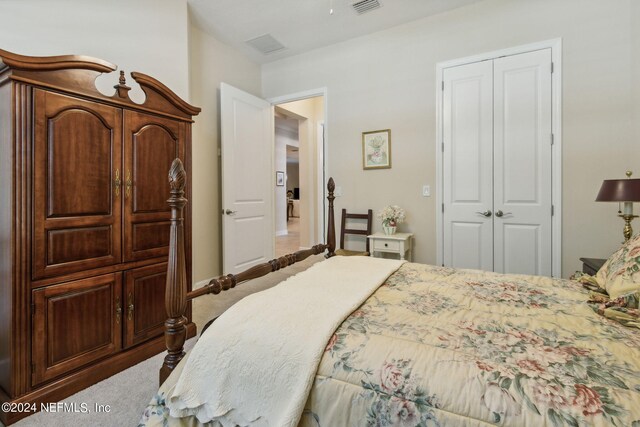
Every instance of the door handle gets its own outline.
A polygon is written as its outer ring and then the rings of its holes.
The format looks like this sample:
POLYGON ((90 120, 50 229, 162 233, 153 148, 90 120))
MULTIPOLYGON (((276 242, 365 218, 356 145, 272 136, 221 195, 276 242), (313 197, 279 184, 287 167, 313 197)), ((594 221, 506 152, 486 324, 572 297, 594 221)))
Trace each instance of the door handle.
POLYGON ((127 174, 125 186, 125 197, 128 198, 131 194, 131 190, 133 185, 131 175, 131 171, 129 170, 128 169, 127 174))
MULTIPOLYGON (((490 217, 492 214, 490 210, 487 210, 483 212, 477 211, 475 212, 478 214, 480 214, 486 217, 490 217)), ((497 213, 496 214, 497 216, 497 213)))
POLYGON ((120 191, 121 182, 119 169, 116 169, 115 173, 115 177, 113 185, 114 185, 115 195, 117 197, 119 197, 120 191))
POLYGON ((128 320, 132 320, 134 309, 133 298, 132 293, 129 293, 128 296, 128 320))
POLYGON ((229 209, 227 209, 223 212, 226 214, 232 216, 230 215, 234 215, 238 212, 237 211, 233 211, 229 209))
POLYGON ((499 211, 496 211, 495 215, 497 216, 495 217, 503 217, 503 215, 509 215, 513 213, 509 212, 502 212, 501 210, 497 210, 499 211))
POLYGON ((120 324, 122 312, 122 306, 120 300, 120 298, 117 298, 116 301, 116 323, 119 324, 120 324))

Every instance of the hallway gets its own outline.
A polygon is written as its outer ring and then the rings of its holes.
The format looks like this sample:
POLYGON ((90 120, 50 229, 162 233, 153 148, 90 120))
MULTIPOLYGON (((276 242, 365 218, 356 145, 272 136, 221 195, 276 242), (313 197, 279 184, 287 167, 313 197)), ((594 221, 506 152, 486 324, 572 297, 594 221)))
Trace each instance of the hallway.
POLYGON ((275 255, 278 257, 298 251, 300 248, 300 217, 291 217, 287 223, 288 234, 286 235, 276 237, 276 248, 275 255))

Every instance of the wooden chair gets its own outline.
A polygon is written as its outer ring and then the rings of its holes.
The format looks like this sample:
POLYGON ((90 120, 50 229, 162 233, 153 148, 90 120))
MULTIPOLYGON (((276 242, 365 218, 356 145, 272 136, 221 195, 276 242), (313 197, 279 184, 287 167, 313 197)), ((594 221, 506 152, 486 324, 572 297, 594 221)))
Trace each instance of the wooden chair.
POLYGON ((369 247, 369 239, 366 237, 372 233, 372 218, 373 214, 371 209, 368 210, 367 214, 359 214, 347 213, 346 209, 342 209, 341 227, 340 236, 340 249, 335 251, 336 255, 351 256, 370 256, 369 247), (366 244, 366 251, 361 251, 347 250, 344 248, 345 234, 364 235, 366 244), (360 220, 366 220, 366 229, 358 229, 346 228, 346 222, 351 219, 360 220))

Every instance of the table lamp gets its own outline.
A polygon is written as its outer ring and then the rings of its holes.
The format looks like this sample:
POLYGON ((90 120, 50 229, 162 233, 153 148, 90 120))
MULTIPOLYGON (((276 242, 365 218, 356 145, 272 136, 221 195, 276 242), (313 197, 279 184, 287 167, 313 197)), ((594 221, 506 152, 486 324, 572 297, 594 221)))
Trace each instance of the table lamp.
POLYGON ((596 201, 616 202, 623 202, 624 206, 623 210, 618 216, 624 219, 625 223, 623 233, 626 242, 631 238, 633 231, 631 225, 631 221, 638 216, 633 214, 633 202, 640 202, 640 179, 631 179, 632 171, 626 171, 627 179, 604 180, 597 196, 596 201))

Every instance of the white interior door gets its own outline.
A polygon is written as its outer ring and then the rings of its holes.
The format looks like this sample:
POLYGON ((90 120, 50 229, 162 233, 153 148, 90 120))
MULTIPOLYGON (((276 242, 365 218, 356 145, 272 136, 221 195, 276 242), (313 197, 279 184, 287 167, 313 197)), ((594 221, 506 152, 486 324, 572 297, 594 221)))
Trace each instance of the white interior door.
POLYGON ((492 61, 484 61, 444 70, 443 125, 443 178, 444 182, 443 201, 444 265, 457 268, 493 270, 493 179, 492 158, 493 154, 492 61))
POLYGON ((459 268, 475 268, 506 273, 552 275, 552 121, 551 48, 444 69, 443 76, 443 259, 444 265, 459 268))
POLYGON ((494 224, 495 244, 494 271, 500 272, 552 276, 552 227, 551 222, 552 194, 552 173, 551 48, 494 59, 494 224))
POLYGON ((273 214, 273 111, 270 103, 222 82, 221 84, 221 129, 223 248, 223 262, 224 274, 233 274, 241 272, 254 265, 265 262, 274 257, 274 242, 275 228, 273 214))

